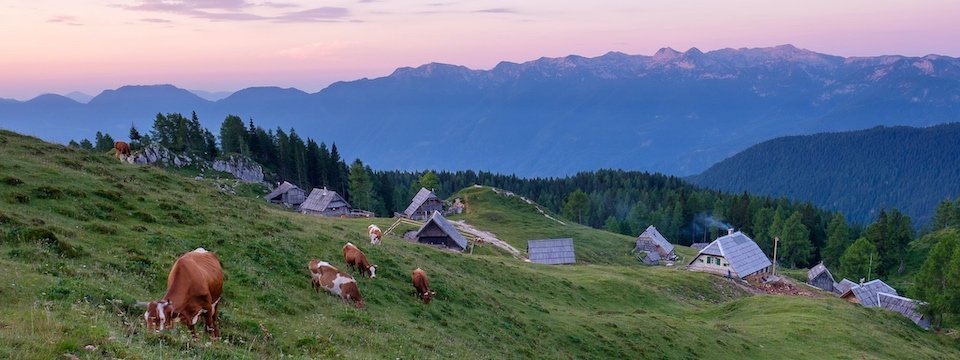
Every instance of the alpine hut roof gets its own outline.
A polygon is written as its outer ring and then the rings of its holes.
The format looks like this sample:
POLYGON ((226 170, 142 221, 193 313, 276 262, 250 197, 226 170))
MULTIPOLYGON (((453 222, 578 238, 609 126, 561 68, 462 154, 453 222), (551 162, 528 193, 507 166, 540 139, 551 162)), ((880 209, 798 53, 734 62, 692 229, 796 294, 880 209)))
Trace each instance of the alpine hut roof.
POLYGON ((672 244, 664 238, 662 234, 651 224, 645 231, 638 236, 638 241, 643 238, 647 238, 652 239, 654 243, 658 246, 663 249, 663 254, 668 254, 674 251, 674 248, 672 244))
MULTIPOLYGON (((720 256, 724 257, 741 278, 752 274, 772 265, 770 261, 756 243, 751 239, 738 230, 737 232, 718 238, 698 253, 720 256)), ((691 262, 696 261, 696 256, 691 262)))
POLYGON ((409 206, 404 210, 403 214, 409 217, 413 215, 421 205, 429 199, 433 198, 440 199, 433 192, 425 188, 421 188, 415 196, 409 206))
POLYGON ((574 246, 572 238, 564 238, 562 239, 528 240, 527 251, 531 262, 543 264, 572 264, 576 262, 574 246))
POLYGON ((834 286, 835 292, 841 295, 854 286, 859 286, 854 282, 844 278, 840 282, 835 284, 834 286))
POLYGON ((468 247, 468 241, 461 233, 457 231, 455 227, 437 211, 434 211, 430 218, 423 224, 417 232, 416 236, 419 240, 421 233, 433 224, 454 241, 462 250, 466 250, 468 247))
POLYGON ((879 306, 878 294, 883 293, 897 295, 897 291, 879 279, 875 279, 862 285, 855 285, 851 287, 840 296, 843 298, 848 298, 853 295, 861 305, 865 307, 875 307, 879 306))
POLYGON ((915 300, 887 293, 878 293, 878 298, 879 306, 882 308, 895 311, 911 319, 916 324, 922 328, 929 329, 931 322, 915 310, 919 302, 915 300))
POLYGON ((305 201, 301 204, 300 209, 309 211, 322 212, 331 207, 351 207, 347 201, 335 191, 326 189, 327 188, 320 189, 314 188, 305 201))
POLYGON ((293 189, 298 188, 297 186, 291 183, 285 181, 276 188, 276 189, 265 196, 264 198, 268 200, 272 200, 293 189))
POLYGON ((833 281, 833 277, 832 275, 822 262, 812 268, 808 272, 808 282, 812 281, 818 276, 825 272, 829 275, 831 281, 833 281))

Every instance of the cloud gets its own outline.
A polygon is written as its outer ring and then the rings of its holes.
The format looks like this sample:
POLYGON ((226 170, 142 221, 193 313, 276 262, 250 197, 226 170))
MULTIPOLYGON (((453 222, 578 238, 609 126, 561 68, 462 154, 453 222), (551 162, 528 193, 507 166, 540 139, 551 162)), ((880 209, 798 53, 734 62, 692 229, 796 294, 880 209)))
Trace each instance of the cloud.
POLYGON ((256 4, 242 0, 184 0, 180 1, 166 0, 142 0, 134 5, 116 5, 120 8, 133 11, 160 12, 186 16, 213 21, 262 21, 285 22, 329 22, 338 21, 351 15, 349 9, 341 7, 320 7, 296 11, 290 11, 275 15, 261 15, 251 10, 258 6, 278 9, 298 7, 294 4, 268 2, 256 4))
POLYGON ((343 49, 347 47, 344 43, 336 41, 334 42, 317 42, 308 44, 301 46, 280 50, 279 54, 286 57, 298 60, 322 58, 329 58, 334 56, 343 49))
POLYGON ((299 7, 299 5, 298 4, 290 3, 285 3, 267 2, 263 2, 256 5, 261 6, 275 8, 290 8, 299 7))
POLYGON ((473 11, 475 13, 498 13, 511 14, 515 14, 518 12, 514 10, 507 8, 490 8, 486 9, 482 9, 473 11))
POLYGON ((143 22, 156 23, 171 23, 172 21, 164 19, 156 18, 143 18, 139 20, 143 22))
POLYGON ((74 26, 82 26, 83 24, 79 22, 77 18, 73 16, 63 15, 55 16, 47 20, 47 22, 52 23, 59 23, 74 26))
POLYGON ((349 16, 349 10, 341 7, 320 7, 300 11, 292 12, 273 18, 274 21, 281 22, 319 22, 335 20, 349 16))

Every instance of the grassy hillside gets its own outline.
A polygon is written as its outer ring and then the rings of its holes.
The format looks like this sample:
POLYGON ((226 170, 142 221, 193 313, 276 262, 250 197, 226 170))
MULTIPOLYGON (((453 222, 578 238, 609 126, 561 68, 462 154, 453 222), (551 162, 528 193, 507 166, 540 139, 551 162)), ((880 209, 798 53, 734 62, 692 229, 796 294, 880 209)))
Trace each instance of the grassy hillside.
MULTIPOLYGON (((960 354, 956 341, 922 331, 898 315, 854 306, 832 298, 808 299, 767 296, 750 297, 722 278, 663 267, 640 267, 628 262, 629 238, 574 226, 570 230, 539 215, 528 217, 522 207, 479 191, 467 199, 471 210, 463 217, 517 245, 529 238, 574 236, 583 265, 554 267, 525 263, 496 252, 459 255, 386 237, 381 247, 366 247, 365 230, 371 219, 324 219, 286 212, 252 198, 220 192, 212 180, 199 181, 150 167, 119 164, 106 155, 75 151, 5 131, 0 134, 0 293, 0 358, 55 358, 66 354, 94 358, 332 358, 639 358, 957 358, 960 354), (138 301, 162 297, 168 268, 179 254, 201 246, 218 254, 227 276, 221 318, 223 342, 191 341, 184 328, 159 334, 144 333, 138 301), (377 280, 359 279, 367 307, 360 311, 310 288, 306 262, 317 257, 342 266, 341 246, 348 240, 360 245, 379 267, 377 280), (438 295, 429 306, 422 305, 414 297, 408 274, 415 266, 425 268, 438 295)), ((388 226, 391 219, 372 219, 380 227, 388 226)), ((243 187, 238 193, 253 194, 258 189, 243 187)))

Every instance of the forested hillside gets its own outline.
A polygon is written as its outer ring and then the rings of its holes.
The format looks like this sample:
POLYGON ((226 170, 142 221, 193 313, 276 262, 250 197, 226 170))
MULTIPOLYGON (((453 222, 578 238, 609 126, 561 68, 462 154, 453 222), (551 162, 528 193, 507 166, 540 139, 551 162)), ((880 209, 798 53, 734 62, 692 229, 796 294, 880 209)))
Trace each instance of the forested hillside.
POLYGON ((689 178, 696 184, 725 191, 781 196, 813 203, 824 208, 842 211, 852 221, 863 223, 875 219, 881 209, 896 208, 911 216, 918 225, 928 225, 940 200, 960 196, 960 122, 923 128, 899 127, 880 127, 859 131, 785 137, 772 140, 756 145, 713 166, 701 174, 689 178))

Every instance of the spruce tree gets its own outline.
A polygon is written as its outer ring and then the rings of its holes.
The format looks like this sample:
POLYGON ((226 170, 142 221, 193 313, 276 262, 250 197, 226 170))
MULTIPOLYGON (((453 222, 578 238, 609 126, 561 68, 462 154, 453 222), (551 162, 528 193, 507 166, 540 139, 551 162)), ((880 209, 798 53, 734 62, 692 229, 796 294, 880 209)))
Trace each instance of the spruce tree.
POLYGON ((824 264, 829 268, 836 269, 839 265, 840 258, 848 246, 852 243, 850 237, 848 225, 842 213, 837 212, 832 218, 828 226, 827 231, 828 236, 826 245, 821 251, 821 258, 824 264))

